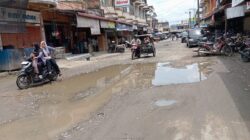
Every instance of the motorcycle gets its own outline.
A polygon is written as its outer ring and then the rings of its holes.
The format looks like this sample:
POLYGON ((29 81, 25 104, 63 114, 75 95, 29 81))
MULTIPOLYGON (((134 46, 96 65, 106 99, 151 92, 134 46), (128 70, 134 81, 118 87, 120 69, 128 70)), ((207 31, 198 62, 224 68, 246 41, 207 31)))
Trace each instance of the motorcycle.
POLYGON ((216 42, 217 43, 210 42, 206 42, 199 46, 198 50, 196 50, 194 51, 198 53, 198 56, 201 56, 203 54, 207 55, 212 54, 218 54, 216 55, 222 54, 227 56, 231 56, 233 54, 233 50, 231 46, 229 45, 228 44, 224 37, 219 37, 216 42))
POLYGON ((136 57, 139 58, 141 57, 140 50, 140 46, 136 44, 131 44, 132 48, 131 46, 132 58, 133 61, 136 57))
POLYGON ((116 44, 115 41, 111 41, 110 45, 108 47, 108 53, 115 53, 116 44))
POLYGON ((33 86, 45 83, 47 82, 56 81, 58 77, 58 75, 54 68, 52 66, 52 70, 53 71, 49 72, 47 66, 42 64, 38 66, 41 71, 41 72, 37 79, 36 76, 34 69, 32 65, 32 59, 30 58, 25 61, 22 62, 22 67, 17 77, 16 84, 19 89, 26 89, 32 86, 33 86))
POLYGON ((243 46, 242 44, 242 46, 239 51, 239 52, 241 56, 242 61, 245 62, 249 62, 250 60, 250 41, 249 40, 247 41, 245 41, 243 46))

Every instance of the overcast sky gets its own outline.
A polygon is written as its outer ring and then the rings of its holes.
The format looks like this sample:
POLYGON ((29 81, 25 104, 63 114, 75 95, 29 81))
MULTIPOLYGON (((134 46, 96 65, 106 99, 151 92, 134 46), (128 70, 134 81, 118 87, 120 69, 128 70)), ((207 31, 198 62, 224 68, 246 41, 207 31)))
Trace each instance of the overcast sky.
POLYGON ((148 5, 153 5, 157 14, 159 21, 169 21, 171 25, 172 24, 180 23, 181 19, 182 20, 188 19, 188 14, 185 14, 186 11, 187 13, 189 9, 197 9, 197 0, 148 0, 148 5))

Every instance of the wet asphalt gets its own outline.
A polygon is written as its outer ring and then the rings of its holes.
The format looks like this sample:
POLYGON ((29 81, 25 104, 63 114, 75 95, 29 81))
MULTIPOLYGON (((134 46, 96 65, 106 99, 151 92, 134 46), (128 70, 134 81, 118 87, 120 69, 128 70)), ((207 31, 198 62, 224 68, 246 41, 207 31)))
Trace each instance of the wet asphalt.
POLYGON ((250 67, 249 63, 242 63, 238 55, 231 57, 217 56, 201 57, 197 57, 193 50, 185 47, 185 45, 178 42, 163 41, 156 44, 157 52, 157 57, 145 57, 132 61, 129 50, 125 53, 117 56, 91 62, 81 67, 63 70, 64 74, 63 78, 56 82, 20 91, 15 86, 15 76, 11 76, 0 79, 0 137, 6 140, 18 140, 21 138, 27 140, 123 140, 153 140, 151 139, 190 140, 248 140, 250 136, 249 132, 250 128, 250 76, 249 78, 250 67))

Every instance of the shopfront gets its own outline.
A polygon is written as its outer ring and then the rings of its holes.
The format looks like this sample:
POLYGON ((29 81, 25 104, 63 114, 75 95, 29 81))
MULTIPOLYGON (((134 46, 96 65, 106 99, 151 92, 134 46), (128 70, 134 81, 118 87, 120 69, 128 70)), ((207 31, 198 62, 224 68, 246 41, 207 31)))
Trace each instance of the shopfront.
POLYGON ((246 7, 243 5, 241 6, 239 6, 226 9, 227 26, 227 31, 235 33, 242 33, 244 30, 244 20, 246 7))
POLYGON ((23 54, 28 54, 26 55, 30 54, 25 52, 29 52, 33 50, 33 44, 35 43, 39 43, 41 39, 40 21, 40 13, 38 12, 33 11, 10 8, 8 8, 0 7, 1 14, 0 17, 0 24, 1 22, 0 29, 0 71, 3 70, 12 70, 20 68, 20 64, 23 59, 23 54))
POLYGON ((102 31, 103 38, 101 39, 102 41, 100 43, 100 48, 103 48, 100 50, 106 51, 104 50, 108 50, 108 47, 111 43, 111 41, 116 41, 116 42, 118 41, 115 23, 116 22, 106 21, 101 20, 100 23, 102 31))
POLYGON ((52 11, 50 12, 44 12, 42 13, 43 17, 45 34, 46 38, 46 41, 48 45, 56 48, 57 49, 61 48, 64 52, 69 52, 72 50, 73 40, 73 29, 71 21, 73 21, 73 15, 61 13, 57 11, 52 11))
POLYGON ((95 52, 99 51, 99 45, 101 32, 99 20, 100 19, 96 19, 82 16, 76 15, 77 23, 77 30, 75 34, 76 36, 76 44, 74 48, 74 53, 88 53, 95 52))
POLYGON ((128 40, 128 41, 132 40, 133 34, 133 26, 128 24, 118 23, 117 22, 116 29, 118 36, 118 40, 128 40))
POLYGON ((8 28, 8 27, 0 31, 1 35, 1 41, 2 47, 3 49, 8 48, 27 48, 32 47, 32 44, 40 42, 41 38, 40 21, 40 14, 41 13, 32 11, 24 10, 20 10, 9 8, 1 8, 1 11, 4 11, 2 16, 0 20, 3 23, 10 24, 14 25, 23 24, 23 27, 20 27, 16 26, 17 29, 10 28, 8 28), (18 29, 19 28, 24 28, 22 29, 18 29))

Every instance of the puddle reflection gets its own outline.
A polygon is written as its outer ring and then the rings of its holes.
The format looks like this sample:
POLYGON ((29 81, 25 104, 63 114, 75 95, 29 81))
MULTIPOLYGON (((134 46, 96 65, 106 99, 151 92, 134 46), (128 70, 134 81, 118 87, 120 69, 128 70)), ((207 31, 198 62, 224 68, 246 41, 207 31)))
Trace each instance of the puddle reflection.
POLYGON ((156 67, 154 80, 153 78, 152 83, 155 86, 160 86, 167 85, 178 84, 193 83, 202 81, 207 79, 207 77, 202 70, 202 67, 205 66, 201 63, 196 63, 188 65, 182 68, 177 68, 173 67, 170 63, 158 63, 156 67))

